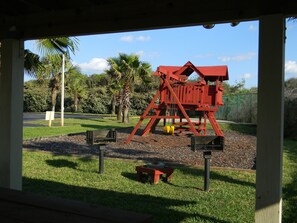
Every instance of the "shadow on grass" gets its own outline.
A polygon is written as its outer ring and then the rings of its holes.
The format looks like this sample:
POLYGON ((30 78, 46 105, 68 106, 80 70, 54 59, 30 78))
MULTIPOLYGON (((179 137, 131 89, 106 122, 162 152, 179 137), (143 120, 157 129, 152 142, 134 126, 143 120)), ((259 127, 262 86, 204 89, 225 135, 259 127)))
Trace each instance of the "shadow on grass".
MULTIPOLYGON (((232 184, 236 184, 238 185, 251 187, 255 188, 255 183, 250 182, 237 179, 227 176, 221 174, 213 171, 211 171, 210 174, 210 181, 214 180, 232 184)), ((193 176, 196 177, 204 177, 204 170, 202 169, 192 168, 186 167, 182 167, 182 165, 179 165, 178 170, 184 174, 188 174, 193 176)), ((123 176, 131 180, 136 181, 137 181, 137 176, 135 171, 135 174, 123 172, 122 175, 123 176)), ((171 185, 177 187, 181 187, 185 188, 184 186, 180 186, 175 184, 173 180, 173 182, 174 183, 168 183, 171 185)), ((198 189, 202 190, 204 188, 196 188, 196 187, 193 189, 198 189)), ((173 174, 173 179, 174 179, 174 172, 173 174)))
POLYGON ((101 120, 104 118, 101 116, 91 116, 85 115, 81 116, 77 115, 79 116, 73 115, 66 115, 66 119, 69 118, 74 119, 85 120, 89 120, 94 121, 101 120))
MULTIPOLYGON (((167 160, 163 158, 158 158, 157 155, 152 157, 140 157, 140 156, 135 154, 135 153, 139 152, 139 154, 146 154, 146 153, 141 150, 133 150, 134 154, 136 155, 126 154, 123 152, 121 156, 117 155, 116 153, 112 154, 113 153, 107 153, 106 157, 109 158, 119 158, 123 160, 129 160, 136 161, 134 160, 140 161, 146 163, 155 163, 159 162, 166 163, 173 163, 169 160, 167 160)), ((149 151, 147 154, 150 154, 149 151)), ((151 153, 154 154, 156 153, 151 153)))
MULTIPOLYGON (((45 160, 45 162, 46 164, 55 168, 69 168, 73 169, 78 172, 78 171, 82 173, 82 174, 87 173, 93 172, 94 173, 98 173, 100 169, 99 166, 99 164, 97 168, 99 169, 93 170, 92 169, 86 170, 78 168, 78 163, 71 161, 70 161, 66 159, 47 159, 49 160, 45 160)), ((83 162, 92 162, 94 159, 90 157, 84 156, 85 157, 80 157, 79 160, 83 162)))
POLYGON ((80 161, 85 163, 92 162, 94 158, 94 156, 92 155, 87 154, 87 155, 82 156, 78 158, 80 161))
POLYGON ((139 181, 137 180, 137 176, 136 171, 134 175, 134 173, 127 172, 123 172, 120 174, 129 180, 134 181, 139 181))
MULTIPOLYGON (((175 184, 171 182, 168 182, 165 177, 166 176, 162 176, 160 177, 160 181, 161 181, 169 185, 176 187, 186 189, 184 188, 193 189, 201 190, 202 192, 202 188, 194 187, 190 186, 186 186, 182 185, 182 186, 175 184)), ((132 181, 138 181, 137 175, 135 172, 135 174, 128 172, 123 172, 121 175, 126 178, 132 181)), ((141 179, 143 180, 142 183, 150 183, 150 180, 148 176, 144 176, 147 178, 145 179, 141 179)))
POLYGON ((159 197, 148 195, 141 195, 133 193, 127 193, 84 187, 63 184, 63 183, 23 177, 23 186, 24 190, 41 194, 48 196, 60 197, 68 199, 83 201, 89 203, 98 204, 113 208, 118 208, 136 212, 145 213, 152 215, 155 223, 164 223, 162 222, 178 223, 188 218, 194 218, 203 222, 229 223, 227 221, 221 220, 213 216, 208 216, 198 213, 192 214, 172 209, 172 207, 181 206, 187 206, 195 204, 195 202, 159 197))
POLYGON ((215 172, 211 172, 210 174, 211 178, 215 179, 216 180, 229 183, 234 184, 245 186, 251 187, 255 188, 256 186, 256 184, 251 182, 241 180, 232 178, 232 177, 227 176, 219 174, 215 172))
POLYGON ((105 122, 110 123, 108 122, 120 123, 118 124, 123 123, 121 121, 111 117, 106 117, 104 118, 95 120, 93 121, 101 122, 105 122))
MULTIPOLYGON (((250 182, 237 179, 233 178, 229 176, 223 175, 217 172, 211 170, 210 172, 210 180, 215 180, 229 183, 234 184, 245 186, 247 186, 255 188, 255 183, 250 182)), ((186 174, 196 176, 204 176, 204 169, 200 169, 181 167, 183 168, 179 168, 179 172, 180 171, 184 174, 186 174)), ((211 167, 209 168, 211 169, 211 167)))
POLYGON ((78 168, 77 167, 77 163, 64 159, 55 159, 53 160, 47 160, 45 161, 48 165, 58 168, 66 167, 74 169, 78 168))
MULTIPOLYGON (((283 217, 283 222, 297 222, 297 170, 293 168, 291 175, 290 173, 291 180, 292 178, 291 182, 283 186, 283 199, 286 206, 284 206, 283 217)), ((284 150, 287 154, 290 163, 297 163, 297 142, 292 140, 286 140, 285 143, 284 150)), ((287 167, 288 169, 292 169, 292 167, 287 167)))
POLYGON ((45 151, 53 153, 55 155, 63 155, 68 156, 80 154, 81 155, 87 154, 88 155, 94 155, 98 154, 97 148, 89 146, 83 144, 75 143, 67 141, 54 141, 54 138, 53 140, 43 141, 31 141, 28 143, 23 143, 23 148, 26 149, 33 151, 37 151, 37 150, 41 151, 45 151))

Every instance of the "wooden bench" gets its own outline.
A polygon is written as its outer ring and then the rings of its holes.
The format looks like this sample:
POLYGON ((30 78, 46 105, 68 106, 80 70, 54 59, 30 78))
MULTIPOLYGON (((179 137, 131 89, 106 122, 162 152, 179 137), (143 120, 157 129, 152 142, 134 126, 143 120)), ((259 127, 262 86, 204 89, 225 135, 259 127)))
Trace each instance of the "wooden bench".
POLYGON ((115 129, 108 130, 106 129, 102 129, 100 130, 90 130, 86 131, 86 140, 89 145, 99 144, 103 142, 107 142, 109 141, 116 142, 117 140, 117 133, 115 129))
POLYGON ((173 173, 173 169, 168 167, 157 167, 142 165, 144 166, 136 166, 137 175, 138 179, 140 182, 144 182, 146 177, 146 173, 150 178, 150 183, 155 184, 156 184, 159 182, 161 175, 165 174, 165 179, 167 182, 171 182, 173 173))

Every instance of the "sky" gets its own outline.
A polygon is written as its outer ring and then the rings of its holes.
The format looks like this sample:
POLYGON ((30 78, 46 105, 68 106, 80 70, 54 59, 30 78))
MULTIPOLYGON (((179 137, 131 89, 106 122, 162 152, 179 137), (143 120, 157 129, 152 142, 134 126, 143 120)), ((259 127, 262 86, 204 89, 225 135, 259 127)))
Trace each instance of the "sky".
MULTIPOLYGON (((223 24, 217 24, 211 29, 206 29, 201 26, 194 26, 178 28, 162 29, 132 32, 125 32, 109 34, 78 36, 79 41, 78 50, 75 54, 71 56, 73 64, 78 65, 83 73, 88 75, 101 73, 108 68, 107 59, 111 57, 116 57, 121 53, 129 54, 134 53, 140 55, 140 60, 151 64, 154 72, 159 65, 168 66, 183 66, 186 62, 190 61, 196 66, 205 66, 228 65, 229 79, 228 83, 232 85, 244 80, 246 88, 256 87, 258 74, 258 21, 251 21, 247 22, 242 22, 233 28, 229 23, 223 24)), ((297 22, 289 21, 286 25, 285 74, 286 79, 294 77, 297 77, 297 22)), ((25 41, 25 48, 37 53, 36 48, 35 41, 25 41)), ((25 75, 25 81, 30 79, 29 76, 25 75)))

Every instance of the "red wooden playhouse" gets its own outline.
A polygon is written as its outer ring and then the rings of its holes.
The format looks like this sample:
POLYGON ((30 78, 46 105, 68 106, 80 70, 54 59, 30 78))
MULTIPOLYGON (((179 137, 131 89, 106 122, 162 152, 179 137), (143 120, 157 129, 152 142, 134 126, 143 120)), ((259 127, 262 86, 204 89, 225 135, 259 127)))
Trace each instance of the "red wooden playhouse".
POLYGON ((194 66, 191 62, 187 62, 184 66, 159 66, 153 75, 160 76, 160 86, 157 92, 126 141, 126 143, 129 143, 144 119, 150 119, 143 131, 142 136, 146 135, 150 132, 155 130, 155 128, 161 119, 168 119, 172 120, 172 125, 177 133, 186 130, 191 131, 194 136, 207 136, 206 128, 207 118, 212 126, 217 137, 218 136, 223 137, 223 134, 216 121, 215 117, 215 113, 218 109, 218 107, 223 105, 222 97, 223 89, 223 81, 228 80, 228 70, 227 66, 194 66), (199 77, 199 80, 194 82, 187 79, 193 72, 197 73, 199 77), (193 119, 193 114, 189 119, 189 113, 190 111, 195 114, 195 119, 193 119), (177 118, 180 122, 175 122, 177 118))

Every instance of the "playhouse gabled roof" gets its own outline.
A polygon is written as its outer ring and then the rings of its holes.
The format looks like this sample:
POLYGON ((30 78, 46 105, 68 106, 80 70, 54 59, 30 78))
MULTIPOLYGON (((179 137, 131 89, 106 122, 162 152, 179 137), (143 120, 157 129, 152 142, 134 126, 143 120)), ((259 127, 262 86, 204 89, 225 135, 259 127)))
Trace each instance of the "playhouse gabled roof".
POLYGON ((218 78, 216 77, 221 77, 220 80, 229 80, 228 71, 228 67, 224 65, 220 65, 222 66, 202 66, 196 67, 201 75, 203 76, 205 80, 214 81, 218 78))
POLYGON ((228 74, 228 67, 224 65, 218 66, 195 66, 189 61, 183 66, 160 66, 156 69, 155 75, 159 76, 159 72, 168 75, 185 76, 189 76, 194 72, 196 72, 199 76, 207 81, 216 81, 220 76, 219 80, 227 80, 229 79, 228 74))

